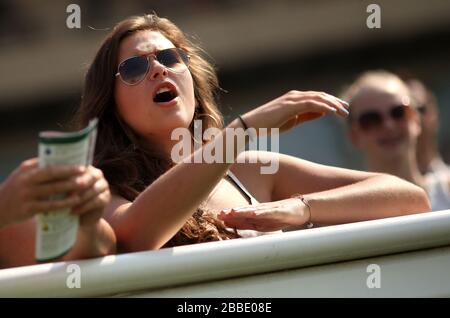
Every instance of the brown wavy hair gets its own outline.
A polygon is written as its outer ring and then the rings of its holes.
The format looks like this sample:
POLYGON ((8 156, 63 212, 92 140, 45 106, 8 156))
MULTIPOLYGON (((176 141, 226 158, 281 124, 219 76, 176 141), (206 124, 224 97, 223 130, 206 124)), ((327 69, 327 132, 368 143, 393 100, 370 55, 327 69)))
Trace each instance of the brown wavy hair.
MULTIPOLYGON (((196 45, 192 43, 178 27, 168 19, 159 17, 155 13, 142 16, 133 16, 126 19, 117 24, 104 40, 86 73, 80 106, 75 115, 73 123, 74 128, 79 129, 87 125, 88 121, 95 117, 99 118, 97 141, 94 159, 94 165, 102 170, 109 183, 112 192, 128 200, 132 201, 147 187, 166 171, 174 165, 171 159, 161 153, 156 146, 149 146, 143 143, 141 138, 127 126, 118 113, 114 97, 115 83, 115 75, 118 63, 118 56, 120 44, 123 39, 139 31, 150 30, 159 32, 168 39, 177 47, 185 50, 190 57, 189 68, 193 78, 196 107, 193 119, 202 120, 203 131, 210 127, 223 128, 223 119, 216 103, 216 93, 219 87, 216 73, 213 66, 203 57, 204 52, 196 45)), ((165 246, 173 246, 226 239, 238 237, 236 233, 227 230, 222 223, 202 208, 198 208, 179 231, 165 246)), ((193 120, 189 129, 193 135, 193 120)))

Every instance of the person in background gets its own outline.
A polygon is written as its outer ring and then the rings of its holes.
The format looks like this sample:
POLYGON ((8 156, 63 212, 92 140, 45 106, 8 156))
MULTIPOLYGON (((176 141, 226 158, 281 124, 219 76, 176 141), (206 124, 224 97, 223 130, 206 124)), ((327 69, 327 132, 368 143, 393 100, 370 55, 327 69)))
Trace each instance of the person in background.
POLYGON ((35 215, 48 211, 67 208, 71 208, 73 213, 80 216, 80 222, 76 244, 67 254, 58 260, 72 260, 103 256, 114 253, 116 249, 116 238, 113 229, 102 217, 105 206, 109 203, 110 197, 109 187, 101 171, 91 166, 87 167, 77 166, 59 166, 39 167, 37 157, 25 161, 11 173, 5 181, 0 184, 0 268, 30 265, 35 264, 35 246, 36 226, 35 215), (66 198, 58 200, 50 200, 51 195, 69 193, 66 198))
POLYGON ((411 96, 409 88, 397 75, 383 70, 376 70, 366 72, 359 76, 343 94, 343 98, 349 100, 352 112, 348 119, 349 137, 352 143, 364 153, 369 171, 389 173, 409 181, 425 189, 429 195, 433 211, 450 208, 450 201, 446 192, 441 189, 442 185, 424 176, 420 171, 416 155, 418 140, 421 133, 421 120, 417 102, 411 96))
POLYGON ((418 138, 417 151, 417 158, 420 170, 425 176, 428 187, 428 194, 433 201, 442 203, 437 207, 438 209, 450 208, 450 168, 443 160, 438 150, 439 111, 436 98, 432 92, 419 80, 414 78, 406 81, 412 98, 416 104, 420 115, 422 131, 418 138))
POLYGON ((417 158, 420 170, 422 174, 433 173, 441 173, 450 174, 450 168, 443 160, 438 150, 439 111, 436 96, 419 80, 414 78, 414 79, 405 80, 410 90, 411 96, 417 106, 417 110, 419 111, 421 122, 421 133, 418 138, 417 149, 417 158))

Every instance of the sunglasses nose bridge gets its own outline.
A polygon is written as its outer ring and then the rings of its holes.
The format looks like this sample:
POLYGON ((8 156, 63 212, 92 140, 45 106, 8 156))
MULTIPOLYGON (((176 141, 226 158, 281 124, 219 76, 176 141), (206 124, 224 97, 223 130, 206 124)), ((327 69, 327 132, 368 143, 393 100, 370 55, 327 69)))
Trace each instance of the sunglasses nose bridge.
POLYGON ((395 125, 395 121, 390 117, 392 116, 389 116, 383 115, 383 119, 381 123, 381 125, 382 127, 391 128, 395 125))
POLYGON ((392 130, 399 126, 400 123, 401 125, 401 120, 394 118, 395 117, 391 114, 384 114, 383 116, 383 120, 381 126, 387 129, 388 129, 392 130))
POLYGON ((147 56, 148 64, 148 71, 147 76, 150 76, 150 79, 155 79, 158 75, 162 75, 166 76, 167 74, 167 67, 159 61, 156 55, 157 54, 152 53, 147 56))

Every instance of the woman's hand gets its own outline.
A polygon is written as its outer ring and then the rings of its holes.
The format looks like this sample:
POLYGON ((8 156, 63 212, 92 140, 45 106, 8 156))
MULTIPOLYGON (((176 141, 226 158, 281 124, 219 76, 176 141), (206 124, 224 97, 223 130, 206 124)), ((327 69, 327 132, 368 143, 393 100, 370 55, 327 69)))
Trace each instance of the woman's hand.
POLYGON ((85 168, 78 166, 52 166, 39 168, 37 158, 24 161, 0 186, 0 227, 15 223, 22 222, 32 217, 36 214, 48 211, 66 208, 70 208, 81 202, 80 198, 76 195, 76 191, 81 188, 81 178, 85 168), (51 196, 65 193, 71 193, 63 199, 50 199, 51 196))
POLYGON ((39 213, 61 209, 72 208, 74 213, 81 215, 80 224, 95 222, 100 218, 104 208, 110 197, 108 185, 100 170, 93 167, 71 166, 51 166, 40 168, 38 164, 38 159, 34 158, 23 162, 17 169, 13 171, 4 183, 0 187, 0 227, 10 224, 22 222, 39 213), (64 199, 50 199, 53 195, 68 194, 64 199))
POLYGON ((222 210, 218 215, 218 218, 224 222, 225 226, 242 230, 246 229, 267 232, 281 230, 296 225, 302 225, 307 223, 310 218, 308 207, 298 198, 291 198, 283 200, 236 208, 222 210))
POLYGON ((293 90, 287 93, 278 98, 267 103, 247 113, 242 116, 248 126, 254 128, 258 131, 259 128, 279 128, 281 132, 288 130, 301 123, 321 117, 327 114, 335 114, 344 117, 348 116, 348 112, 349 104, 338 98, 323 92, 307 91, 306 92, 293 90))
POLYGON ((80 201, 77 205, 73 207, 72 212, 73 214, 80 215, 80 226, 88 226, 96 224, 101 218, 105 208, 110 201, 111 196, 108 183, 104 177, 102 171, 92 166, 86 167, 86 171, 82 176, 83 190, 78 193, 80 201))
POLYGON ((108 183, 104 177, 102 171, 89 165, 83 175, 83 189, 78 194, 80 198, 80 203, 73 207, 71 213, 79 216, 79 228, 77 242, 69 254, 65 256, 64 260, 78 259, 103 256, 115 253, 116 249, 116 237, 114 231, 108 222, 102 218, 105 208, 110 202, 111 196, 108 183))

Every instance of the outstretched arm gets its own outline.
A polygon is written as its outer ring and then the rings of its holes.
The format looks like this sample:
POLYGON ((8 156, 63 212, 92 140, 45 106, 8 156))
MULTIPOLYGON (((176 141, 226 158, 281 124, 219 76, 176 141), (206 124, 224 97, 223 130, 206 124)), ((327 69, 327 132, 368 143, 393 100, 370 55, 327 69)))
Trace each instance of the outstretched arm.
POLYGON ((416 185, 391 175, 366 172, 352 170, 321 165, 285 155, 279 155, 280 161, 280 171, 275 177, 273 192, 273 199, 277 200, 289 197, 296 193, 303 194, 310 204, 313 211, 311 222, 333 224, 364 220, 430 211, 430 205, 425 191, 416 185))
MULTIPOLYGON (((184 225, 187 220, 225 174, 232 163, 217 163, 180 163, 176 165, 160 177, 143 191, 133 202, 129 202, 118 196, 114 198, 107 211, 107 219, 113 227, 123 250, 134 251, 160 248, 184 225)), ((243 117, 248 126, 256 129, 263 128, 277 128, 284 131, 304 122, 329 114, 346 116, 348 104, 330 95, 320 92, 309 92, 291 91, 282 96, 248 112, 243 117)), ((224 154, 231 149, 226 149, 226 139, 223 132, 209 143, 196 151, 197 153, 205 151, 205 147, 211 146, 217 149, 222 147, 224 154)), ((237 119, 227 127, 232 128, 242 128, 241 123, 237 119)), ((244 150, 236 147, 233 151, 233 158, 244 150)), ((190 158, 196 158, 195 152, 190 158)))
POLYGON ((293 225, 300 225, 310 222, 320 224, 340 224, 430 211, 430 204, 424 190, 411 183, 390 175, 358 171, 327 166, 317 164, 286 155, 271 153, 261 153, 257 155, 269 157, 263 159, 279 160, 279 170, 273 177, 272 202, 258 205, 232 209, 223 212, 219 216, 227 226, 243 229, 254 229, 262 231, 270 231, 286 228, 293 225), (309 207, 300 200, 292 197, 301 193, 308 203, 309 207))

